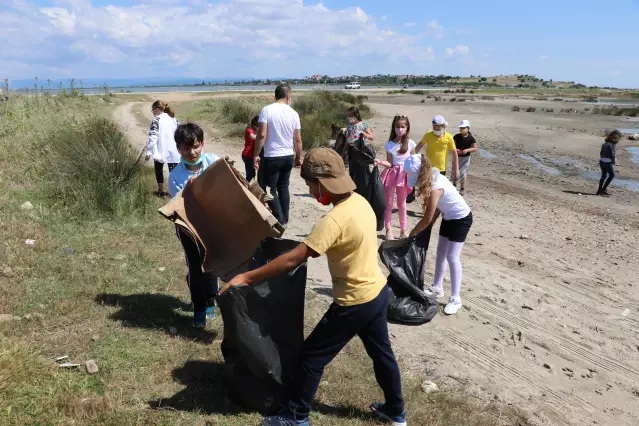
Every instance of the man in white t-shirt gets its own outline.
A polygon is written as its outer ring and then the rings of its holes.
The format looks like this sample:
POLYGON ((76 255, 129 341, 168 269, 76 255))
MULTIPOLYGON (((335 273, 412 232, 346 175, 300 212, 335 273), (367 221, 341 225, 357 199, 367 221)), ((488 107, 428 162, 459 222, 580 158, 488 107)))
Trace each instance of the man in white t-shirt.
POLYGON ((274 215, 282 225, 287 225, 289 217, 290 196, 289 191, 290 176, 293 166, 300 167, 302 163, 302 148, 301 127, 299 114, 290 107, 291 99, 291 88, 285 84, 279 84, 275 90, 275 102, 263 108, 260 113, 258 121, 259 125, 254 152, 254 167, 259 170, 258 178, 263 189, 270 188, 270 192, 274 199, 268 203, 274 215))

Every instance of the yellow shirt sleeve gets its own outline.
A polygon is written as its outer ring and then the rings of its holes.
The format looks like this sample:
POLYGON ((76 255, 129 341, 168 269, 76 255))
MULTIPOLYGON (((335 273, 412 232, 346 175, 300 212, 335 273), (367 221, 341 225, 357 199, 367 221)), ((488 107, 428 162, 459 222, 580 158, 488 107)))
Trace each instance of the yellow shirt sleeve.
POLYGON ((304 241, 305 244, 319 255, 325 254, 336 242, 341 235, 341 230, 338 224, 330 215, 326 215, 319 221, 304 241))
POLYGON ((456 145, 454 141, 454 139, 449 133, 448 140, 448 150, 453 151, 451 150, 456 150, 456 145))

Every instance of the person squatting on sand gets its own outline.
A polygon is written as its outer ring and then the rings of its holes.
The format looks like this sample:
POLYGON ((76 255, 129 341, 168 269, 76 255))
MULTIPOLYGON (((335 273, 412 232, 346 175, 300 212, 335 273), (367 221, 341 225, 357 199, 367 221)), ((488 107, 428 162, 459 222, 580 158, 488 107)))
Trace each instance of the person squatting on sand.
POLYGON ((354 191, 357 187, 346 171, 342 157, 331 148, 313 148, 306 154, 301 169, 301 176, 305 181, 311 194, 321 205, 333 205, 333 209, 320 219, 306 239, 293 250, 278 257, 262 267, 236 276, 220 291, 221 295, 231 286, 250 285, 292 270, 307 260, 326 254, 333 285, 333 302, 324 316, 302 345, 295 384, 289 389, 290 398, 286 408, 279 415, 263 418, 262 426, 308 426, 311 407, 325 368, 353 337, 359 336, 373 362, 376 379, 385 396, 385 403, 375 403, 370 407, 378 417, 396 426, 406 426, 406 421, 399 368, 390 343, 386 315, 388 300, 386 280, 378 264, 377 249, 376 217, 368 201, 354 191))
POLYGON ((154 116, 148 133, 148 138, 146 148, 146 162, 153 157, 157 187, 155 194, 160 197, 165 197, 169 195, 165 190, 164 181, 164 163, 168 164, 169 173, 174 169, 179 161, 179 154, 177 150, 174 138, 174 134, 178 125, 174 112, 168 104, 160 100, 156 100, 152 105, 151 110, 154 116))
POLYGON ((452 183, 432 165, 426 155, 412 155, 406 161, 404 167, 407 173, 409 185, 413 185, 416 189, 417 195, 422 200, 424 212, 422 218, 411 232, 410 237, 415 236, 435 222, 441 212, 442 217, 437 248, 434 283, 427 293, 434 294, 439 298, 444 296, 443 282, 447 267, 450 266, 451 295, 443 313, 449 315, 455 314, 462 306, 460 295, 460 290, 462 278, 462 269, 460 257, 463 246, 473 221, 473 215, 468 205, 452 183))

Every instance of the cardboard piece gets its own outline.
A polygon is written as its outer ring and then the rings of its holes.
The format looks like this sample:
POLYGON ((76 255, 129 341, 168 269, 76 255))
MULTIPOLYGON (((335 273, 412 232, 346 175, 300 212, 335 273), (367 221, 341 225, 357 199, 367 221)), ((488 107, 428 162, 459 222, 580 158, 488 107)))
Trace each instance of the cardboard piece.
POLYGON ((253 254, 262 240, 268 237, 280 237, 285 230, 264 204, 264 193, 256 183, 248 183, 232 166, 228 158, 218 160, 212 164, 199 176, 186 185, 184 189, 159 210, 160 214, 180 227, 205 249, 203 270, 214 274, 224 281, 228 281, 236 275, 248 270, 253 254))

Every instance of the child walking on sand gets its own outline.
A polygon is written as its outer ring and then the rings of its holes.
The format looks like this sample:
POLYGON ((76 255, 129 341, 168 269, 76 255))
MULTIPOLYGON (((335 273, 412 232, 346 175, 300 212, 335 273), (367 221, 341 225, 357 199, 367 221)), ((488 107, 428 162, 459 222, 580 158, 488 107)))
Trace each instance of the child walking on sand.
POLYGON ((241 155, 245 166, 246 180, 250 182, 256 175, 256 171, 253 163, 255 142, 257 134, 259 116, 255 116, 246 128, 244 135, 244 148, 241 155))
POLYGON ((454 315, 462 306, 460 291, 462 276, 462 269, 460 257, 463 246, 473 221, 472 213, 468 205, 452 183, 431 164, 427 156, 410 156, 405 163, 409 184, 416 184, 417 194, 422 199, 424 211, 423 217, 411 232, 409 236, 414 236, 434 223, 440 212, 443 218, 440 228, 436 256, 434 283, 427 293, 435 294, 437 298, 444 297, 443 282, 448 265, 450 267, 451 294, 449 300, 444 310, 445 315, 454 315))
POLYGON ((621 131, 615 130, 608 135, 603 144, 600 151, 600 167, 602 172, 597 195, 607 196, 611 195, 606 191, 615 176, 614 165, 616 165, 616 146, 622 136, 621 131))
POLYGON ((382 174, 382 180, 384 184, 384 192, 386 200, 385 218, 386 239, 391 241, 394 237, 392 231, 392 215, 395 193, 397 196, 397 204, 400 226, 400 238, 407 238, 407 222, 406 199, 410 190, 407 183, 406 173, 404 170, 404 162, 414 151, 416 147, 416 143, 409 137, 410 127, 410 123, 408 118, 404 116, 395 116, 391 126, 390 140, 386 143, 384 148, 386 152, 387 161, 375 160, 375 163, 386 168, 382 174))
MULTIPOLYGON (((184 249, 187 268, 187 282, 190 292, 194 312, 193 319, 193 326, 197 328, 206 328, 207 319, 213 319, 215 315, 215 299, 218 288, 218 278, 210 273, 203 273, 202 268, 202 260, 203 249, 187 234, 183 232, 176 225, 176 233, 184 249)), ((188 181, 200 175, 205 169, 219 158, 216 154, 203 152, 204 146, 204 134, 202 129, 194 123, 188 123, 178 126, 175 132, 175 143, 181 156, 179 164, 173 169, 169 176, 169 190, 172 198, 176 195, 187 185, 188 181)))
POLYGON ((173 111, 169 105, 161 100, 157 100, 152 104, 151 109, 154 116, 149 130, 146 148, 146 160, 153 158, 157 185, 157 190, 155 194, 160 197, 165 197, 169 195, 165 190, 164 181, 164 163, 168 164, 169 173, 174 169, 179 161, 179 154, 177 150, 174 138, 174 134, 178 124, 173 111))
POLYGON ((470 124, 468 120, 461 120, 459 127, 460 132, 454 136, 454 140, 458 157, 460 189, 460 195, 464 196, 465 190, 465 186, 467 182, 467 176, 470 165, 471 153, 476 152, 477 148, 476 140, 470 131, 470 124))

